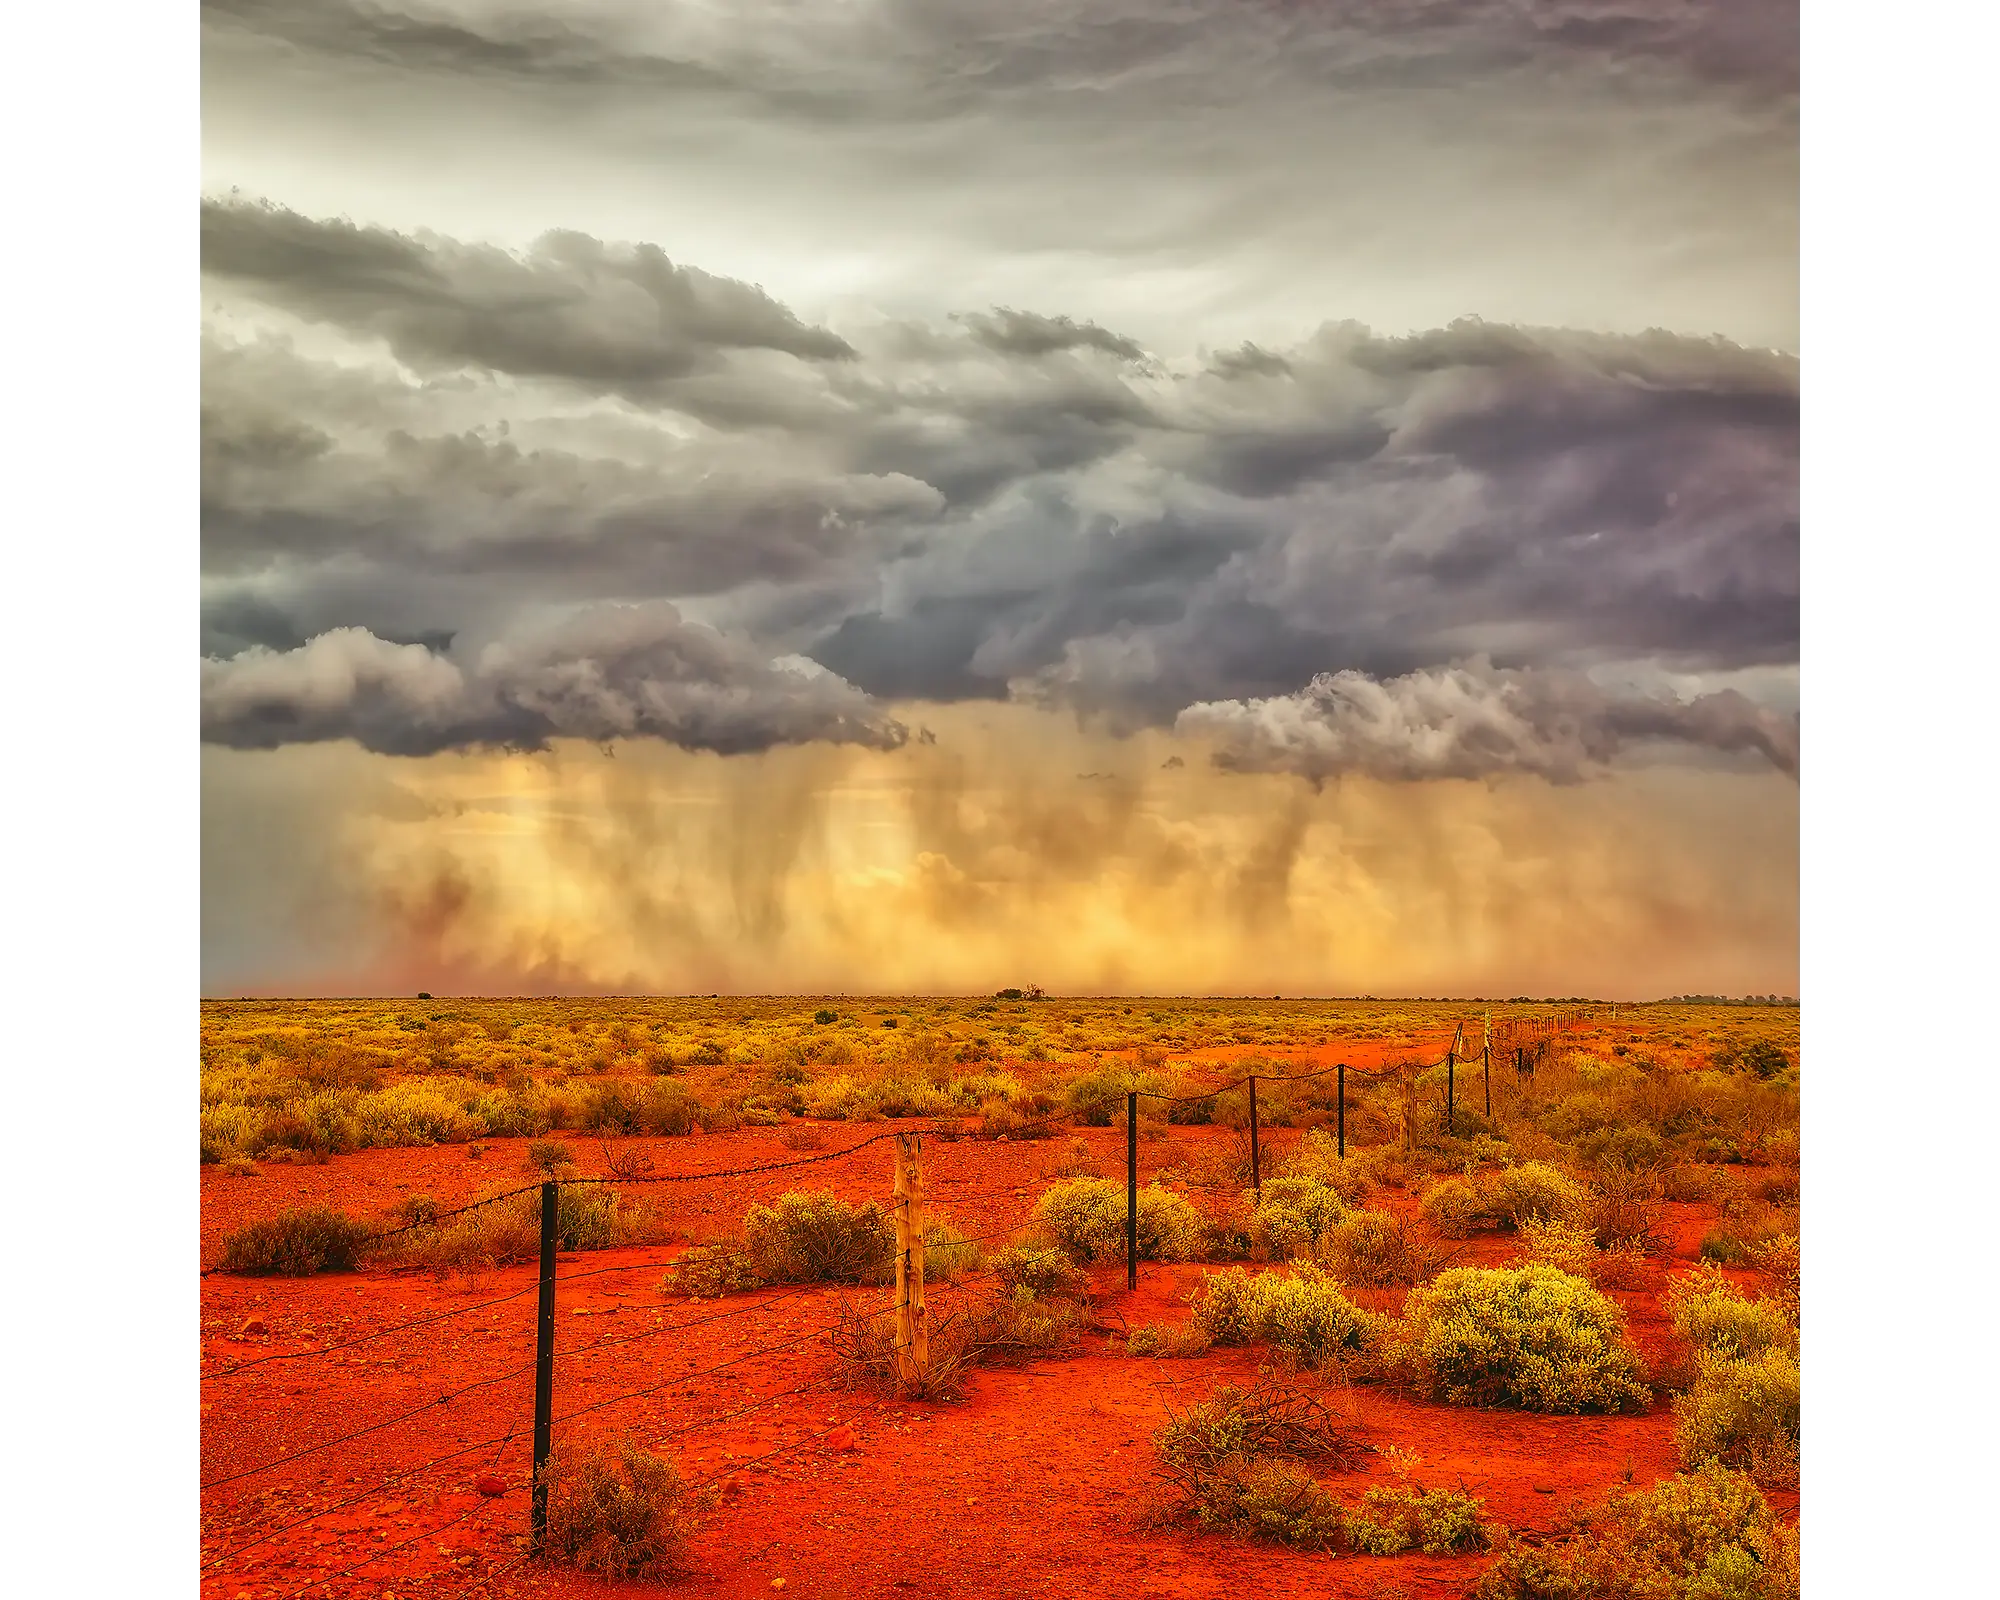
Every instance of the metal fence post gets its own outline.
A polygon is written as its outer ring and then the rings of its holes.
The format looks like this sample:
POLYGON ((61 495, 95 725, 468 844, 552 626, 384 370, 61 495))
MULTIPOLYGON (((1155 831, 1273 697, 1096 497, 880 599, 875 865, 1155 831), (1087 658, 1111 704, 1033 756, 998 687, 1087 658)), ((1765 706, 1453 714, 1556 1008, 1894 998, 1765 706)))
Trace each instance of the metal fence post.
POLYGON ((1248 1078, 1251 1162, 1253 1171, 1253 1185, 1256 1205, 1261 1205, 1261 1162, 1260 1157, 1257 1089, 1257 1076, 1253 1074, 1248 1078))
POLYGON ((558 1222, 558 1185, 550 1180, 541 1186, 538 1312, 536 1330, 535 1408, 532 1445, 533 1473, 531 1512, 531 1550, 538 1555, 543 1548, 547 1525, 548 1485, 545 1469, 550 1450, 555 1319, 555 1275, 558 1222))
POLYGON ((1128 1291, 1137 1287, 1137 1092, 1128 1092, 1126 1110, 1127 1198, 1126 1234, 1128 1291))
POLYGON ((1337 1156, 1344 1161, 1345 1149, 1345 1083, 1346 1063, 1337 1064, 1337 1156))

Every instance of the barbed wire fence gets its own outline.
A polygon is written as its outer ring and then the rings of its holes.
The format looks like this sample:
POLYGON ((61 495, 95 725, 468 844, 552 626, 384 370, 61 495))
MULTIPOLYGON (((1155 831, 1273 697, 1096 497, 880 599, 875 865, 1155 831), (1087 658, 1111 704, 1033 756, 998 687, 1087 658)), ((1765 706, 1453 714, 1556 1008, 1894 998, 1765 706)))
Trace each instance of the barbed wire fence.
MULTIPOLYGON (((931 1375, 932 1337, 957 1316, 974 1316, 1006 1297, 1004 1281, 985 1300, 956 1305, 934 1322, 926 1280, 924 1141, 966 1138, 963 1124, 934 1123, 879 1132, 830 1151, 700 1171, 619 1176, 557 1175, 371 1232, 359 1242, 379 1246, 535 1193, 539 1250, 535 1282, 470 1304, 426 1313, 327 1343, 243 1359, 202 1375, 203 1385, 220 1385, 276 1365, 332 1359, 401 1334, 411 1334, 536 1297, 533 1356, 341 1432, 201 1480, 203 1498, 441 1413, 468 1396, 521 1380, 520 1403, 507 1427, 375 1477, 357 1492, 251 1532, 202 1559, 203 1576, 220 1575, 251 1551, 400 1489, 404 1494, 470 1457, 486 1463, 474 1480, 470 1505, 290 1591, 279 1600, 297 1600, 405 1550, 461 1529, 480 1529, 512 1491, 529 1490, 526 1539, 514 1561, 472 1572, 464 1591, 497 1581, 545 1551, 548 1525, 549 1462, 558 1429, 817 1343, 829 1344, 882 1316, 894 1319, 888 1354, 895 1380, 873 1411, 923 1390, 931 1375), (893 1144, 888 1216, 895 1226, 894 1280, 880 1304, 860 1309, 844 1301, 839 1316, 736 1351, 723 1360, 557 1409, 557 1361, 571 1374, 589 1358, 745 1318, 759 1318, 829 1287, 818 1281, 760 1288, 741 1303, 676 1317, 635 1333, 606 1335, 561 1349, 557 1338, 559 1290, 596 1277, 664 1270, 673 1256, 558 1272, 561 1190, 721 1183, 831 1166, 886 1144, 893 1144)), ((1600 1007, 1480 1023, 1477 1049, 1461 1021, 1441 1057, 1362 1069, 1344 1061, 1301 1073, 1255 1071, 1189 1092, 1169 1094, 1133 1086, 1006 1129, 1012 1140, 1103 1118, 1124 1100, 1126 1192, 1124 1253, 1128 1291, 1138 1284, 1139 1103, 1187 1107, 1245 1091, 1253 1204, 1261 1203, 1264 1167, 1258 1085, 1289 1085, 1333 1077, 1336 1153, 1347 1157, 1348 1075, 1366 1082, 1400 1081, 1404 1092, 1404 1140, 1415 1139, 1417 1076, 1442 1067, 1444 1128, 1456 1127, 1457 1067, 1480 1066, 1486 1118, 1492 1117, 1492 1067, 1496 1056, 1527 1078, 1558 1036, 1604 1018, 1600 1007)), ((827 1385, 831 1374, 817 1369, 788 1386, 725 1410, 649 1430, 660 1444, 743 1419, 827 1385)), ((735 1461, 686 1485, 698 1496, 749 1469, 808 1449, 854 1422, 845 1416, 755 1457, 735 1461)), ((1000 1267, 943 1280, 955 1301, 969 1287, 1002 1279, 1000 1267)), ((960 1248, 1016 1236, 1022 1222, 949 1241, 960 1248)), ((313 1553, 345 1552, 351 1530, 336 1529, 313 1553)), ((689 1313, 703 1302, 692 1298, 676 1309, 689 1313)))

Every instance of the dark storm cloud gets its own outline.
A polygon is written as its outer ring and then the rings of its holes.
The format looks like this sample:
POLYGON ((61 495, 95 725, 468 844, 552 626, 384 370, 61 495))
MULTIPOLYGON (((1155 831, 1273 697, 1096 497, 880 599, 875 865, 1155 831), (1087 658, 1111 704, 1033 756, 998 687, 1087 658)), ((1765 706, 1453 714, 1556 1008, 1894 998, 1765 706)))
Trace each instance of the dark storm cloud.
POLYGON ((970 313, 962 318, 982 345, 1006 355, 1034 356, 1088 347, 1132 361, 1143 360, 1144 352, 1137 343, 1090 322, 1079 323, 1066 316, 1046 316, 997 307, 990 314, 970 313))
POLYGON ((752 286, 672 263, 655 245, 613 245, 573 232, 547 232, 526 255, 341 221, 310 219, 275 205, 209 199, 202 202, 202 268, 210 277, 241 282, 258 294, 299 313, 379 335, 404 360, 421 365, 473 363, 508 374, 568 379, 616 393, 644 393, 664 380, 686 375, 723 350, 761 347, 809 360, 840 360, 854 353, 841 338, 802 323, 792 312, 752 286))
POLYGON ((777 665, 740 641, 684 620, 672 605, 656 603, 586 609, 551 627, 488 647, 470 668, 419 643, 392 644, 359 627, 330 631, 286 652, 256 646, 226 660, 204 660, 202 679, 203 740, 243 748, 349 739, 382 754, 417 755, 468 747, 542 748, 552 739, 656 739, 687 748, 731 754, 817 740, 890 748, 905 742, 905 729, 852 687, 832 677, 777 665))
MULTIPOLYGON (((223 300, 205 352, 203 489, 209 654, 298 642, 350 626, 382 639, 508 640, 527 607, 678 597, 774 654, 807 654, 864 694, 890 699, 1028 698, 1129 725, 1166 725, 1191 704, 1282 698, 1324 672, 1393 680, 1483 654, 1510 670, 1643 664, 1700 676, 1793 665, 1798 639, 1797 362, 1714 339, 1596 334, 1466 321, 1400 338, 1337 322, 1287 349, 1244 346, 1201 363, 1156 361, 1128 337, 1058 314, 994 312, 853 331, 840 360, 797 360, 742 335, 805 325, 748 287, 678 269, 708 297, 673 339, 703 353, 698 369, 651 359, 645 383, 588 307, 553 317, 546 298, 492 299, 475 340, 455 314, 427 321, 425 283, 459 306, 479 283, 544 283, 568 307, 577 287, 551 260, 229 206, 211 210, 242 233, 223 260, 267 264, 208 279, 223 300), (347 353, 308 356, 279 333, 230 334, 281 306, 347 353), (454 371, 399 370, 369 352, 386 327, 400 354, 451 351, 454 371)), ((477 694, 443 718, 452 739, 494 712, 477 694)), ((582 239, 565 247, 569 261, 649 259, 582 239)))
POLYGON ((588 33, 549 18, 512 15, 475 22, 430 8, 351 4, 341 0, 202 0, 203 27, 262 36, 298 50, 337 59, 451 76, 693 92, 730 86, 729 78, 699 65, 622 49, 614 39, 588 33))
POLYGON ((1670 696, 1608 691, 1582 675, 1553 670, 1505 671, 1478 660, 1381 681, 1350 671, 1320 675, 1295 694, 1249 701, 1210 702, 1187 707, 1177 719, 1177 730, 1215 742, 1214 762, 1233 771, 1292 772, 1318 781, 1353 774, 1397 782, 1526 773, 1557 782, 1574 782, 1605 767, 1631 745, 1663 741, 1727 753, 1752 752, 1789 775, 1798 775, 1797 722, 1758 707, 1736 691, 1719 691, 1684 702, 1670 696))

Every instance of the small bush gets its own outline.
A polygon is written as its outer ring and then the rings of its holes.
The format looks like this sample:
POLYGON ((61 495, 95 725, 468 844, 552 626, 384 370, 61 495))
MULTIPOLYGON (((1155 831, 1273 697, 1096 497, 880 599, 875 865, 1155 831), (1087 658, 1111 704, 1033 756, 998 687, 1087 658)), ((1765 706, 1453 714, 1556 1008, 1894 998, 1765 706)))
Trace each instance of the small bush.
POLYGON ((545 1139, 534 1139, 527 1145, 525 1163, 527 1169, 552 1174, 561 1169, 575 1166, 574 1150, 564 1141, 545 1139))
MULTIPOLYGON (((643 1230, 639 1217, 624 1212, 620 1193, 613 1187, 599 1184, 585 1185, 563 1184, 557 1191, 557 1246, 563 1251, 586 1251, 612 1248, 631 1241, 643 1230)), ((518 1217, 534 1222, 539 1240, 540 1204, 538 1195, 525 1193, 510 1203, 518 1217)))
POLYGON ((1796 1485, 1799 1460, 1801 1378, 1798 1358, 1788 1349, 1773 1347, 1739 1360, 1711 1355, 1701 1360, 1693 1389, 1675 1400, 1675 1441, 1684 1467, 1711 1461, 1747 1469, 1760 1480, 1787 1487, 1796 1485))
POLYGON ((1079 1137, 1073 1137, 1065 1145, 1060 1155, 1054 1156, 1042 1165, 1040 1175, 1044 1180, 1100 1176, 1099 1165, 1087 1141, 1079 1137))
POLYGON ((1711 1230, 1704 1234, 1698 1249, 1699 1258, 1704 1262, 1730 1266, 1744 1266, 1752 1262, 1751 1246, 1735 1228, 1722 1227, 1711 1230))
POLYGON ((1360 1206, 1367 1192, 1367 1180, 1362 1165, 1339 1157, 1337 1140, 1320 1128, 1309 1128, 1280 1168, 1281 1175, 1312 1178, 1333 1191, 1348 1206, 1360 1206))
POLYGON ((1420 1391, 1451 1404, 1516 1406, 1530 1410, 1561 1413, 1612 1409, 1643 1404, 1647 1397, 1642 1365, 1628 1338, 1620 1308, 1582 1280, 1547 1265, 1533 1264, 1511 1269, 1455 1268, 1410 1295, 1393 1358, 1420 1391))
POLYGON ((925 1274, 929 1280, 947 1281, 984 1270, 986 1258, 980 1244, 966 1240, 943 1216, 927 1215, 923 1231, 925 1274))
POLYGON ((668 1291, 699 1299, 714 1298, 759 1287, 763 1281, 748 1256, 737 1246, 726 1243, 691 1245, 670 1263, 662 1287, 668 1291))
POLYGON ((1701 1353, 1735 1359, 1759 1355, 1768 1349, 1793 1347, 1797 1335, 1784 1311, 1776 1303, 1748 1298, 1712 1264, 1677 1276, 1670 1284, 1665 1301, 1676 1331, 1701 1353))
POLYGON ((1341 1220, 1349 1208, 1338 1193, 1315 1176, 1296 1175, 1271 1178, 1263 1185, 1261 1202, 1249 1217, 1248 1231, 1251 1241, 1275 1259, 1288 1260, 1296 1256, 1318 1257, 1320 1236, 1341 1220))
POLYGON ((1550 1265, 1570 1275, 1584 1279, 1601 1288, 1633 1288, 1641 1279, 1645 1259, 1635 1251, 1625 1250, 1607 1252, 1600 1248, 1592 1231, 1560 1222, 1527 1221, 1520 1230, 1525 1259, 1550 1265))
POLYGON ((1756 1040, 1737 1053, 1735 1064, 1763 1079, 1774 1078, 1788 1070, 1791 1064, 1789 1056, 1781 1047, 1768 1040, 1756 1040))
POLYGON ((892 1273, 895 1254, 893 1227, 876 1204, 848 1202, 830 1193, 793 1191, 780 1196, 772 1205, 752 1207, 744 1223, 744 1253, 764 1281, 774 1283, 832 1282, 854 1284, 881 1283, 892 1273))
POLYGON ((1340 1508, 1330 1493, 1311 1475, 1282 1461, 1261 1457, 1231 1456, 1203 1477, 1200 1496, 1193 1505, 1194 1520, 1205 1529, 1237 1533, 1305 1550, 1328 1551, 1336 1549, 1343 1528, 1340 1508))
POLYGON ((1666 1158, 1666 1144, 1652 1128, 1638 1125, 1616 1124, 1582 1137, 1575 1143, 1577 1158, 1587 1166, 1603 1169, 1621 1168, 1635 1171, 1653 1168, 1666 1158))
MULTIPOLYGON (((395 1242, 399 1260, 440 1273, 467 1273, 534 1260, 540 1251, 540 1195, 532 1191, 449 1218, 439 1227, 422 1226, 395 1242)), ((557 1191, 557 1246, 564 1251, 585 1251, 617 1247, 647 1236, 653 1226, 650 1216, 642 1211, 627 1211, 616 1188, 600 1184, 581 1185, 563 1184, 557 1191)))
POLYGON ((1377 1319, 1348 1300, 1338 1283, 1310 1263, 1300 1261, 1289 1274, 1272 1271, 1249 1274, 1239 1267, 1207 1276, 1194 1305, 1195 1322, 1217 1345, 1269 1341, 1305 1366, 1317 1366, 1330 1359, 1360 1353, 1375 1344, 1381 1330, 1377 1319))
POLYGON ((1424 1221, 1443 1238, 1464 1239, 1475 1227, 1497 1221, 1488 1187, 1472 1179, 1460 1177, 1441 1180, 1427 1187, 1420 1199, 1419 1208, 1424 1221))
POLYGON ((1082 1306, 1073 1302, 1040 1300, 1024 1289, 1020 1289, 977 1312, 933 1320, 926 1368, 906 1378, 901 1372, 894 1317, 889 1314, 866 1315, 853 1306, 843 1307, 841 1320, 830 1333, 836 1379, 843 1387, 924 1399, 951 1399, 961 1395, 966 1374, 977 1365, 1005 1365, 1068 1352, 1075 1347, 1083 1319, 1082 1306))
POLYGON ((608 1142, 600 1140, 600 1151, 608 1174, 612 1177, 627 1180, 636 1180, 650 1176, 656 1167, 653 1159, 642 1150, 634 1148, 614 1148, 608 1142))
POLYGON ((1088 1275, 1066 1252, 1058 1248, 1009 1245, 995 1257, 993 1271, 1006 1295, 1012 1296, 1024 1290, 1033 1297, 1044 1299, 1080 1299, 1088 1295, 1088 1275))
POLYGON ((1774 1235, 1751 1248, 1753 1263, 1769 1282, 1766 1298, 1795 1322, 1800 1311, 1801 1275, 1800 1241, 1796 1233, 1774 1235))
POLYGON ((1590 1224, 1596 1207, 1589 1189, 1556 1168, 1540 1162, 1530 1162, 1501 1170, 1493 1176, 1493 1207, 1504 1227, 1518 1228, 1528 1220, 1590 1224))
POLYGON ((798 1121, 787 1126, 779 1138, 782 1144, 788 1151, 807 1152, 823 1149, 826 1144, 826 1133, 819 1124, 808 1121, 798 1121))
POLYGON ((673 1464, 623 1437, 583 1444, 559 1443, 543 1467, 548 1496, 546 1554, 581 1570, 621 1580, 664 1579, 686 1574, 689 1541, 710 1498, 684 1484, 673 1464))
POLYGON ((1320 1237, 1317 1260, 1343 1282, 1368 1285, 1419 1284, 1433 1278, 1442 1265, 1442 1255, 1403 1219, 1383 1211, 1363 1210, 1350 1212, 1320 1237))
POLYGON ((1445 1179, 1429 1185, 1420 1201, 1421 1214, 1434 1230, 1446 1238, 1463 1238, 1478 1227, 1518 1228, 1526 1221, 1556 1221, 1574 1224, 1590 1224, 1596 1203, 1588 1189, 1558 1169, 1541 1162, 1528 1162, 1478 1175, 1445 1179))
POLYGON ((351 1271, 359 1265, 371 1230, 364 1224, 328 1207, 318 1206, 289 1210, 271 1218, 252 1222, 228 1234, 223 1242, 220 1269, 233 1273, 302 1276, 327 1271, 351 1271))
POLYGON ((1035 1095, 1013 1099, 999 1098, 989 1099, 981 1105, 978 1132, 981 1137, 991 1139, 1027 1140, 1054 1138, 1056 1129, 1049 1119, 1054 1109, 1054 1101, 1047 1096, 1035 1095))
POLYGON ((1610 1163, 1600 1169, 1588 1215, 1582 1222, 1591 1229, 1600 1248, 1610 1252, 1624 1251, 1643 1256, 1658 1246, 1658 1180, 1652 1172, 1610 1163))
POLYGON ((1462 1492, 1444 1489, 1422 1490, 1406 1485, 1371 1488, 1358 1509, 1345 1515, 1342 1525, 1348 1542, 1361 1553, 1387 1557, 1418 1549, 1434 1556, 1487 1550, 1492 1539, 1482 1517, 1484 1502, 1462 1492))
POLYGON ((1622 1496, 1580 1519, 1572 1534, 1559 1542, 1541 1545, 1510 1544, 1472 1587, 1472 1600, 1795 1600, 1799 1592, 1798 1533, 1779 1526, 1763 1496, 1746 1477, 1713 1465, 1622 1496))
POLYGON ((1305 1549, 1333 1550, 1341 1535, 1341 1515, 1337 1503, 1317 1480, 1291 1463, 1309 1460, 1341 1471, 1357 1466, 1366 1454, 1352 1430, 1339 1423, 1317 1397, 1286 1385, 1268 1384, 1249 1390, 1225 1385, 1209 1399, 1170 1419, 1153 1436, 1163 1473, 1177 1491, 1164 1508, 1166 1518, 1190 1520, 1204 1528, 1272 1540, 1305 1549))
POLYGON ((1125 1352, 1132 1357, 1174 1359, 1198 1356, 1207 1352, 1215 1342, 1198 1323, 1181 1324, 1142 1324, 1131 1329, 1125 1339, 1125 1352))
MULTIPOLYGON (((1126 1252, 1126 1198, 1124 1185, 1108 1179, 1081 1177, 1056 1183, 1044 1192, 1034 1208, 1034 1219, 1062 1249, 1078 1262, 1124 1261, 1126 1252)), ((1183 1197, 1153 1182, 1139 1190, 1136 1234, 1139 1258, 1143 1260, 1187 1261, 1199 1255, 1205 1229, 1200 1213, 1183 1197)))
POLYGON ((1154 1445, 1169 1470, 1210 1470, 1234 1455, 1323 1462, 1340 1469, 1356 1468, 1368 1453, 1352 1429, 1341 1422, 1315 1394, 1285 1382, 1266 1382, 1249 1389, 1227 1383, 1182 1414, 1169 1413, 1169 1419, 1154 1435, 1154 1445))

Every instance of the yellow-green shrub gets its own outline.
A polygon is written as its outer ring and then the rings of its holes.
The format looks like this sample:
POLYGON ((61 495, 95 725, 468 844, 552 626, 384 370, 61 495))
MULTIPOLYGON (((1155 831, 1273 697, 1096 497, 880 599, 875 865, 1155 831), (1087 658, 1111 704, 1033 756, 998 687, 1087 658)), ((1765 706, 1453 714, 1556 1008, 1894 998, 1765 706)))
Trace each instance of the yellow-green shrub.
POLYGON ((1207 1276, 1193 1306, 1195 1321, 1217 1345, 1267 1341, 1286 1351, 1303 1365, 1316 1366, 1329 1359, 1358 1353, 1374 1345, 1380 1334, 1380 1320, 1351 1303, 1336 1281, 1309 1262, 1299 1261, 1289 1273, 1268 1270, 1251 1274, 1238 1267, 1207 1276))
POLYGON ((1465 1238, 1475 1227, 1495 1220, 1490 1203, 1490 1191, 1479 1181, 1467 1176, 1438 1180, 1426 1188, 1419 1201, 1420 1215, 1437 1233, 1446 1238, 1465 1238))
POLYGON ((1769 1349, 1795 1347, 1797 1332, 1779 1305, 1745 1296, 1717 1267, 1707 1264, 1673 1278, 1665 1299, 1676 1331, 1700 1352, 1732 1359, 1756 1356, 1769 1349))
MULTIPOLYGON (((1059 1247, 1079 1262, 1126 1259, 1126 1195, 1124 1185, 1104 1178, 1079 1177, 1052 1184, 1035 1203, 1034 1220, 1059 1247)), ((1155 1182, 1139 1189, 1136 1230, 1138 1255, 1143 1260, 1187 1261, 1199 1256, 1205 1227, 1200 1214, 1188 1200, 1155 1182)))
POLYGON ((1281 1167, 1281 1175, 1313 1178, 1331 1190, 1348 1206, 1359 1206, 1365 1197, 1368 1187, 1364 1170, 1360 1166, 1340 1157, 1337 1140, 1318 1127, 1307 1130, 1281 1167))
POLYGON ((1642 1365, 1628 1338, 1621 1309, 1586 1282, 1544 1264, 1507 1269, 1460 1268, 1448 1271, 1410 1295, 1394 1346, 1394 1360, 1419 1390, 1447 1403, 1515 1406, 1548 1413, 1605 1410, 1642 1404, 1647 1396, 1642 1365))
POLYGON ((409 1079, 360 1098, 355 1110, 362 1145, 400 1147, 463 1142, 488 1131, 469 1111, 463 1095, 464 1080, 409 1079))
POLYGON ((1359 1507, 1345 1513, 1341 1521, 1347 1541, 1357 1552, 1386 1557, 1417 1549, 1435 1556, 1488 1549, 1492 1538, 1482 1517, 1484 1502, 1462 1492, 1445 1489, 1421 1490, 1409 1485, 1385 1485, 1369 1490, 1359 1507))
POLYGON ((1314 1176, 1294 1175, 1270 1178, 1263 1184, 1261 1200, 1249 1218, 1248 1233, 1253 1243, 1279 1259, 1317 1255, 1321 1234, 1343 1218, 1348 1208, 1337 1191, 1314 1176))
POLYGON ((365 1225, 325 1206, 312 1206, 289 1210, 271 1218, 252 1221, 225 1236, 220 1263, 222 1271, 249 1274, 308 1275, 324 1271, 349 1271, 358 1266, 371 1231, 365 1225))
POLYGON ((1377 1285, 1422 1283, 1435 1274, 1441 1262, 1440 1253, 1401 1218, 1380 1210, 1353 1210, 1320 1236, 1316 1259, 1344 1283, 1377 1285))
POLYGON ((1710 1460, 1750 1469, 1755 1475, 1777 1483, 1795 1483, 1798 1465, 1800 1430, 1800 1366, 1795 1354, 1779 1346, 1740 1358, 1709 1356, 1700 1362, 1694 1388, 1675 1400, 1675 1440, 1683 1465, 1694 1466, 1710 1460))
POLYGON ((1758 1488, 1746 1476, 1712 1465, 1618 1497, 1583 1519, 1576 1533, 1560 1542, 1538 1545, 1511 1543, 1473 1586, 1471 1600, 1796 1600, 1799 1590, 1797 1530, 1781 1528, 1758 1488))
POLYGON ((1596 1204, 1588 1188, 1559 1169, 1541 1162, 1529 1162, 1499 1170, 1491 1175, 1492 1207, 1504 1227, 1519 1228, 1526 1220, 1551 1221, 1588 1226, 1596 1204))
POLYGON ((689 1540, 711 1497, 685 1484, 673 1464, 625 1437, 555 1447, 542 1469, 548 1495, 545 1552, 553 1560, 616 1580, 665 1579, 686 1573, 689 1540))
POLYGON ((882 1282, 893 1272, 895 1253, 894 1229, 885 1213, 872 1202, 852 1203, 830 1193, 791 1191, 768 1206, 754 1206, 745 1216, 743 1249, 760 1277, 771 1283, 834 1282, 860 1284, 882 1282))

